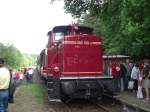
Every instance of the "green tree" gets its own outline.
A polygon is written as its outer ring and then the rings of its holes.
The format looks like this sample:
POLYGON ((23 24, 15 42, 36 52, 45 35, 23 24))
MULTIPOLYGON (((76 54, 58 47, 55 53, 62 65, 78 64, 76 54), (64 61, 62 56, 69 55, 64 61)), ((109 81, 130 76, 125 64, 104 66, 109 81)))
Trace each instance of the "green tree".
POLYGON ((103 39, 103 43, 105 47, 105 53, 108 54, 123 54, 130 55, 135 58, 143 58, 150 57, 150 35, 149 37, 150 29, 150 1, 148 0, 103 0, 103 3, 100 3, 100 0, 65 0, 65 9, 67 13, 71 13, 74 17, 81 19, 80 23, 94 28, 96 34, 102 35, 103 39))
POLYGON ((0 44, 0 57, 5 59, 6 63, 9 68, 15 68, 17 69, 23 66, 25 67, 28 66, 35 65, 35 59, 36 55, 24 54, 23 54, 15 47, 13 46, 15 45, 9 44, 5 45, 1 43, 0 44))

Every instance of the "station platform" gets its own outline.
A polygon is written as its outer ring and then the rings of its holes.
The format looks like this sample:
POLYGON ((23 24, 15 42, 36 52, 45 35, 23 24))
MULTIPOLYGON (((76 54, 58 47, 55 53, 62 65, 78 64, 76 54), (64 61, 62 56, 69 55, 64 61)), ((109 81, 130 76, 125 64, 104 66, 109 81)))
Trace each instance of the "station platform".
POLYGON ((137 110, 141 110, 145 112, 150 112, 150 101, 147 101, 143 99, 137 99, 137 95, 136 97, 137 93, 135 92, 123 92, 119 93, 120 94, 116 97, 114 97, 114 98, 119 101, 123 104, 137 109, 137 110))

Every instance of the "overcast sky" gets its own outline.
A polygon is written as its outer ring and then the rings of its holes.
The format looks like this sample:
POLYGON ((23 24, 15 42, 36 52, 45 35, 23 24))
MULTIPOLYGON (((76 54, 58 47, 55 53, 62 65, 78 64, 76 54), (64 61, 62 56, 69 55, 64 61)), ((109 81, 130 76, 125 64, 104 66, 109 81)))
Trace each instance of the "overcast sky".
POLYGON ((65 14, 64 12, 63 5, 63 1, 56 2, 52 5, 50 4, 50 0, 0 0, 0 42, 5 43, 9 43, 14 44, 14 46, 18 48, 22 53, 34 53, 38 54, 46 45, 47 40, 47 36, 46 35, 49 30, 56 25, 60 25, 71 24, 72 18, 70 14, 65 14))

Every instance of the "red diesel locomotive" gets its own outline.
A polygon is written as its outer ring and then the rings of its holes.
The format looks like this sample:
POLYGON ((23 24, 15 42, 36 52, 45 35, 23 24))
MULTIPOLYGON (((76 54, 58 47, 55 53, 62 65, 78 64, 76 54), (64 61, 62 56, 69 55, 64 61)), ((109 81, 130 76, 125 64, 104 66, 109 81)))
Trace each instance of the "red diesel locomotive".
POLYGON ((103 75, 102 52, 102 45, 101 41, 102 41, 101 37, 93 34, 93 29, 88 27, 72 25, 67 25, 69 26, 58 26, 54 27, 51 31, 48 32, 49 40, 48 38, 48 43, 45 49, 41 52, 39 57, 38 60, 40 72, 42 76, 46 79, 47 83, 49 101, 53 101, 60 100, 66 101, 70 99, 79 98, 96 98, 101 97, 105 89, 109 90, 111 81, 111 77, 103 75))

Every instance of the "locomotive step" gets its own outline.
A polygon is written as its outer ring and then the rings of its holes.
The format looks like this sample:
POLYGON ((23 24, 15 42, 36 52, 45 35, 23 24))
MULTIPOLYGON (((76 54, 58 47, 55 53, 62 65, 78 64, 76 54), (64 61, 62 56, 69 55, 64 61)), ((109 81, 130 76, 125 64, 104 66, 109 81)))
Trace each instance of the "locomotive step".
POLYGON ((48 98, 49 102, 61 102, 61 100, 59 99, 50 98, 48 95, 48 98))

